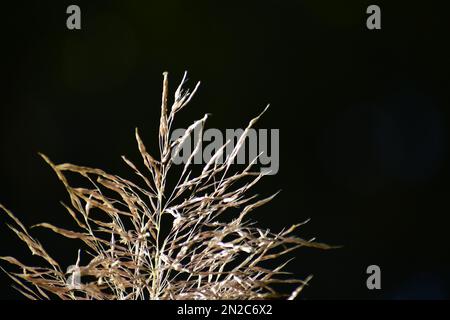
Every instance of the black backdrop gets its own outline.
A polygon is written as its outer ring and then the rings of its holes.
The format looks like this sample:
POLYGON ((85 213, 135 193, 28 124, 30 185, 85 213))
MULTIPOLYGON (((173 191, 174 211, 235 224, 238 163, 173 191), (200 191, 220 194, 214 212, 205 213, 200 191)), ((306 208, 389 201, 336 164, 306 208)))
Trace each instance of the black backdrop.
MULTIPOLYGON (((255 212, 253 218, 275 230, 310 217, 312 221, 301 230, 301 235, 344 247, 333 251, 299 250, 289 269, 302 277, 313 273, 315 277, 301 297, 308 299, 361 298, 450 298, 450 258, 447 245, 449 178, 449 83, 448 10, 439 3, 402 1, 376 2, 382 9, 382 30, 370 31, 365 26, 368 1, 172 1, 73 1, 82 9, 82 31, 70 31, 65 28, 67 1, 16 1, 12 4, 2 4, 2 77, 0 119, 0 202, 12 210, 29 226, 42 220, 69 227, 70 222, 58 202, 68 197, 54 174, 36 154, 40 150, 56 161, 95 166, 117 173, 127 172, 120 159, 122 154, 138 159, 133 133, 134 127, 140 127, 149 149, 156 148, 162 71, 169 71, 173 89, 185 69, 189 71, 190 85, 202 80, 199 92, 178 120, 181 127, 209 112, 212 116, 208 126, 220 128, 240 128, 269 102, 272 106, 259 123, 258 128, 280 128, 280 169, 277 175, 266 177, 257 191, 265 196, 279 189, 284 190, 273 202, 255 212), (369 291, 366 287, 366 266, 378 264, 382 271, 382 290, 369 291)), ((70 241, 36 230, 36 234, 53 254, 69 264, 76 259, 76 246, 70 241)), ((7 219, 3 216, 0 220, 0 255, 16 255, 27 261, 27 250, 6 226, 7 219)), ((4 274, 0 278, 0 298, 18 298, 4 274)))

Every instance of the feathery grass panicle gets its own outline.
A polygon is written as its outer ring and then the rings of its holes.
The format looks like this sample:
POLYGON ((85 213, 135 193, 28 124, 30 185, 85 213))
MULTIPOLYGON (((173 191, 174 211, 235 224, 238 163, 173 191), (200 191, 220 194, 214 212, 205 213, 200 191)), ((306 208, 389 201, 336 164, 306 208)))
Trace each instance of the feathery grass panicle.
POLYGON ((49 299, 56 296, 62 299, 262 299, 283 297, 294 299, 309 280, 286 279, 283 269, 287 262, 282 259, 289 252, 302 246, 328 249, 327 245, 301 239, 293 235, 300 223, 277 233, 256 227, 246 219, 251 211, 271 200, 276 195, 260 200, 249 194, 251 188, 263 177, 263 173, 251 171, 254 161, 245 169, 232 174, 229 169, 240 148, 245 142, 245 135, 262 114, 251 121, 231 153, 221 162, 226 144, 215 153, 198 176, 192 177, 192 158, 200 151, 199 142, 183 168, 176 185, 168 190, 167 182, 172 164, 172 154, 179 151, 183 142, 193 134, 195 129, 203 130, 207 115, 190 126, 182 137, 174 141, 169 140, 175 115, 186 106, 198 88, 198 84, 191 93, 183 88, 186 80, 186 73, 176 91, 173 104, 168 106, 168 74, 164 73, 159 134, 159 159, 155 159, 147 150, 136 128, 135 134, 138 148, 146 171, 142 171, 125 156, 121 157, 137 176, 139 184, 102 170, 68 163, 54 164, 46 155, 40 154, 55 172, 70 196, 70 205, 62 204, 78 227, 78 231, 64 229, 48 223, 41 223, 33 227, 46 228, 64 237, 81 240, 85 246, 79 251, 76 263, 65 271, 30 234, 23 224, 5 206, 0 207, 14 222, 10 227, 32 252, 45 260, 46 267, 26 266, 14 257, 0 257, 5 261, 19 268, 21 272, 7 273, 15 283, 15 288, 30 299, 49 299), (77 173, 88 180, 90 188, 72 187, 66 177, 68 172, 77 173), (273 285, 278 283, 298 284, 290 295, 283 295, 273 290, 273 285), (230 221, 221 220, 224 212, 233 208, 239 210, 239 214, 230 221), (170 231, 162 232, 163 218, 170 218, 170 231), (266 261, 278 261, 275 268, 264 267, 266 261), (86 265, 80 265, 80 255, 90 260, 86 265), (102 214, 90 214, 94 209, 102 214))

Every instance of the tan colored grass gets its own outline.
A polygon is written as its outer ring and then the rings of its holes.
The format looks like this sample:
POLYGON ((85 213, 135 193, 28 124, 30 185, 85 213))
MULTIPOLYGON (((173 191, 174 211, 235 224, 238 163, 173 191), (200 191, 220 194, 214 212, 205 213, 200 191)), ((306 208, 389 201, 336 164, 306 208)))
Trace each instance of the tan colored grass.
POLYGON ((62 204, 78 226, 78 231, 63 229, 48 223, 40 223, 36 227, 46 228, 68 238, 81 240, 85 245, 78 253, 77 262, 67 270, 48 254, 43 247, 14 215, 1 204, 0 208, 15 222, 10 227, 32 252, 45 260, 46 265, 37 267, 24 265, 14 257, 0 257, 5 261, 17 267, 21 271, 7 274, 14 280, 15 288, 30 299, 49 299, 56 296, 62 299, 262 299, 282 297, 294 299, 310 278, 303 280, 285 278, 286 255, 293 250, 303 246, 327 249, 327 245, 299 238, 293 234, 300 224, 292 226, 276 233, 257 227, 246 218, 249 213, 272 199, 276 195, 257 200, 250 189, 263 177, 262 173, 252 171, 253 161, 246 169, 230 174, 233 161, 244 142, 245 135, 261 115, 251 120, 232 152, 222 164, 219 160, 225 150, 220 148, 199 175, 192 177, 192 159, 199 150, 199 138, 192 155, 182 171, 175 188, 168 188, 167 181, 172 164, 171 154, 198 128, 203 130, 207 115, 190 126, 184 136, 171 143, 170 134, 176 113, 184 108, 198 88, 198 83, 192 93, 183 88, 185 77, 175 92, 173 105, 168 105, 168 74, 164 73, 159 136, 159 159, 149 154, 136 128, 136 141, 146 170, 141 170, 127 158, 122 157, 124 161, 135 173, 139 182, 133 182, 99 169, 80 166, 68 163, 54 164, 46 155, 41 155, 54 170, 70 196, 70 205, 62 204), (79 174, 89 182, 89 187, 72 187, 66 176, 68 172, 79 174), (282 295, 272 288, 277 283, 296 284, 290 295, 282 295), (162 216, 169 217, 170 231, 162 236, 162 216), (225 219, 223 214, 233 208, 241 212, 231 219, 225 219), (268 261, 277 261, 274 268, 265 267, 268 261), (81 266, 79 254, 90 261, 81 266), (90 214, 94 209, 101 214, 90 214))

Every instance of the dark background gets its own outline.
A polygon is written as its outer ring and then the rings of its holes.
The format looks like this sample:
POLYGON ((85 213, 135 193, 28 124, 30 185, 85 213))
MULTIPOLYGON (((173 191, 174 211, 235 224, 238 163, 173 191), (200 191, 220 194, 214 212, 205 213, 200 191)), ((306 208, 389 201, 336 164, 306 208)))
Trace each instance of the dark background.
MULTIPOLYGON (((17 1, 14 5, 2 3, 2 73, 0 120, 0 202, 13 211, 27 226, 44 221, 67 227, 73 226, 58 201, 68 199, 64 188, 36 152, 43 152, 56 162, 68 162, 99 167, 114 173, 128 173, 119 156, 125 154, 135 160, 139 159, 134 139, 134 127, 139 127, 150 151, 157 146, 162 73, 169 70, 172 88, 178 84, 185 69, 189 71, 190 85, 203 81, 198 94, 178 118, 178 127, 184 127, 207 112, 212 113, 208 126, 224 129, 242 127, 268 103, 272 106, 258 124, 258 128, 280 128, 280 172, 262 181, 257 191, 264 195, 283 190, 274 201, 256 211, 252 218, 275 230, 311 217, 312 221, 300 230, 303 237, 344 246, 333 251, 299 250, 289 269, 302 278, 313 273, 315 277, 303 294, 303 299, 365 299, 450 298, 450 256, 448 252, 449 199, 449 85, 448 8, 431 2, 393 1, 389 2, 316 0, 292 1, 163 1, 51 1, 17 1), (71 31, 66 28, 66 7, 71 4, 79 4, 82 11, 82 31, 71 31), (369 31, 366 27, 366 9, 369 4, 379 4, 382 11, 382 30, 369 31), (372 264, 380 265, 382 272, 382 290, 369 291, 366 287, 366 267, 372 264)), ((49 252, 69 265, 75 261, 77 246, 65 239, 34 230, 49 252)), ((14 255, 27 262, 28 251, 6 226, 7 218, 0 217, 0 255, 14 255)), ((20 298, 3 273, 0 277, 0 298, 20 298)))

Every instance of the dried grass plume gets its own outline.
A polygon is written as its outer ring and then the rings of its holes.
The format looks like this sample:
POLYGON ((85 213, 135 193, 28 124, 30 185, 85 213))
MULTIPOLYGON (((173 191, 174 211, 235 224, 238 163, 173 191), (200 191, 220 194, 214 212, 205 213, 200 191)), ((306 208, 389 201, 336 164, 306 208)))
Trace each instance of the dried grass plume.
POLYGON ((45 155, 40 154, 55 172, 70 196, 70 205, 62 204, 77 225, 77 231, 60 228, 48 223, 42 223, 35 226, 48 229, 68 238, 81 240, 84 244, 78 252, 78 259, 72 266, 63 268, 30 233, 11 211, 0 205, 13 223, 9 226, 34 254, 46 261, 44 266, 29 266, 10 256, 0 258, 18 268, 19 272, 6 272, 14 282, 14 287, 30 299, 48 299, 56 297, 63 299, 240 299, 295 298, 308 280, 291 279, 285 276, 286 254, 300 247, 313 247, 327 249, 327 245, 293 236, 300 223, 276 233, 258 227, 247 219, 249 213, 272 199, 275 195, 262 199, 250 194, 252 187, 263 177, 263 173, 252 171, 255 160, 244 169, 231 174, 232 164, 250 129, 261 115, 252 120, 225 161, 221 161, 226 144, 220 148, 198 174, 193 174, 192 159, 199 150, 201 138, 197 137, 193 153, 182 169, 175 186, 169 187, 168 174, 173 172, 172 154, 177 153, 185 140, 198 130, 202 132, 208 115, 193 123, 179 139, 171 141, 170 136, 175 115, 186 106, 199 86, 191 92, 184 89, 186 74, 176 90, 173 103, 169 106, 168 75, 164 73, 159 134, 159 157, 155 158, 147 150, 137 130, 135 134, 143 165, 141 169, 126 157, 121 157, 136 175, 135 183, 99 169, 75 165, 69 163, 55 164, 45 155), (75 173, 86 179, 89 187, 74 187, 69 182, 67 173, 75 173), (272 288, 278 283, 296 284, 291 294, 283 295, 272 288), (223 214, 231 209, 240 211, 232 218, 223 214), (276 262, 272 268, 266 266, 268 261, 276 262), (163 223, 170 225, 164 233, 163 223))

